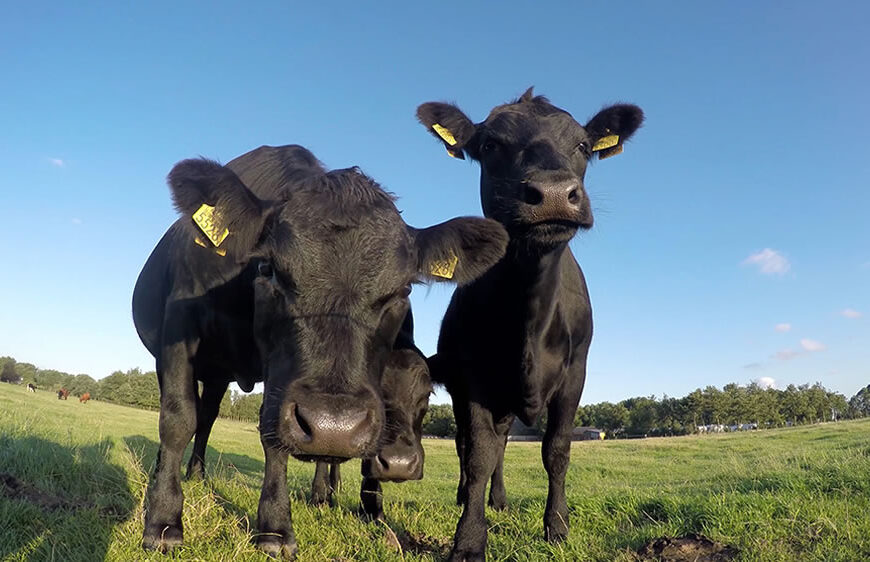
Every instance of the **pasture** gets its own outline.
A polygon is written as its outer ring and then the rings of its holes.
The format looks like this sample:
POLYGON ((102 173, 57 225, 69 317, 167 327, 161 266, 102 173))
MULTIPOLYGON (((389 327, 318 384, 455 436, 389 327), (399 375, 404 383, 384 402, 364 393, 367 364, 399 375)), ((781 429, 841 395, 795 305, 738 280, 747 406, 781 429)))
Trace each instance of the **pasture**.
MULTIPOLYGON (((572 529, 567 543, 554 547, 541 540, 546 487, 538 443, 509 443, 505 465, 509 507, 505 512, 489 511, 489 560, 634 560, 634 552, 654 538, 699 533, 738 549, 740 560, 870 560, 870 419, 759 432, 698 437, 574 443, 568 479, 568 499, 572 529)), ((185 547, 168 558, 140 550, 144 491, 157 451, 157 413, 99 402, 59 401, 53 392, 27 393, 24 387, 0 383, 0 560, 267 560, 251 544, 262 477, 263 457, 255 425, 218 419, 207 452, 208 481, 184 483, 185 547)), ((291 460, 288 479, 300 561, 365 560, 442 560, 447 554, 460 510, 454 503, 458 466, 451 440, 427 440, 424 481, 384 485, 386 523, 363 523, 358 517, 359 460, 343 465, 344 482, 337 509, 307 506, 314 466, 291 460)))

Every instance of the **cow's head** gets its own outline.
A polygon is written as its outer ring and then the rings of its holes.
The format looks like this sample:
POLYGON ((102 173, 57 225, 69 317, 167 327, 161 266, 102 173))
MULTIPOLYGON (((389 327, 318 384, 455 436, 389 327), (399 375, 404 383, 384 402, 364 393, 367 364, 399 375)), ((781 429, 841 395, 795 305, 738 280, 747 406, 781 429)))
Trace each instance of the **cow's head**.
MULTIPOLYGON (((420 230, 405 225, 390 195, 357 169, 285 175, 294 178, 291 186, 271 191, 281 196, 269 201, 258 198, 230 168, 202 158, 179 162, 168 175, 175 206, 185 216, 199 215, 200 227, 191 219, 187 235, 210 248, 209 259, 238 265, 241 282, 249 284, 253 299, 253 332, 264 370, 264 401, 259 420, 265 446, 283 448, 298 458, 329 460, 374 456, 385 420, 381 381, 384 364, 408 309, 412 283, 431 280, 463 283, 473 280, 503 256, 508 235, 497 222, 478 218, 459 218, 420 230)), ((256 181, 275 181, 274 174, 256 181)))
POLYGON ((394 481, 417 480, 423 478, 424 451, 422 445, 422 425, 428 406, 432 385, 426 361, 417 352, 406 349, 391 352, 385 366, 382 382, 386 416, 385 427, 378 453, 375 457, 362 461, 362 472, 364 476, 383 481, 394 481))
POLYGON ((417 111, 418 118, 429 131, 443 142, 451 156, 463 159, 466 154, 481 165, 481 200, 484 214, 506 226, 512 241, 525 243, 529 247, 544 251, 568 242, 579 228, 592 228, 593 216, 583 182, 587 164, 596 152, 602 158, 620 153, 623 143, 638 129, 644 119, 641 109, 634 105, 620 104, 604 108, 583 127, 569 113, 552 105, 544 96, 534 96, 530 87, 517 101, 494 108, 484 122, 474 124, 456 105, 434 102, 422 104, 417 111))

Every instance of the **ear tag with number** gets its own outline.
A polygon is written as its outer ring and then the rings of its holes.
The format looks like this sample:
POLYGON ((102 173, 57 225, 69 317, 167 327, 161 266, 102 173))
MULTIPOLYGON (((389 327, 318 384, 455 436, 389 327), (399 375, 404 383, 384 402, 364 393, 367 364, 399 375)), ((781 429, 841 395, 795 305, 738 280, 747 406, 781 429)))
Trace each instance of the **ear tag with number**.
POLYGON ((221 229, 219 225, 220 215, 213 206, 203 204, 192 216, 194 221, 200 229, 216 248, 226 239, 229 234, 228 228, 221 229))
POLYGON ((433 276, 440 277, 446 279, 452 279, 454 275, 455 269, 458 262, 458 257, 451 252, 450 258, 434 261, 429 264, 429 273, 433 276))
POLYGON ((598 154, 599 160, 605 159, 623 153, 623 145, 619 143, 619 145, 606 149, 599 151, 598 154))
POLYGON ((616 146, 619 142, 619 135, 609 135, 599 139, 592 148, 593 152, 602 150, 610 148, 616 146))
POLYGON ((457 142, 454 137, 450 130, 444 127, 437 123, 432 124, 432 128, 444 142, 451 146, 455 146, 457 142))

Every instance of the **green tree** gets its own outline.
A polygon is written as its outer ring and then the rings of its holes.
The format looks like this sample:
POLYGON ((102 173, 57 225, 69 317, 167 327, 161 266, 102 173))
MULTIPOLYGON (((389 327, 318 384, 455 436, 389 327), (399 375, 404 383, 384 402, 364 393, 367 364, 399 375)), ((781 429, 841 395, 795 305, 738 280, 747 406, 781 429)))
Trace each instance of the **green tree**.
POLYGON ((0 372, 0 382, 15 384, 21 383, 22 377, 17 373, 15 360, 11 358, 3 358, 8 360, 4 362, 2 369, 0 372))
POLYGON ((452 407, 444 403, 439 405, 430 405, 428 410, 424 417, 422 425, 424 434, 442 437, 455 437, 457 428, 452 407))
POLYGON ((858 391, 849 401, 849 411, 850 417, 857 418, 870 416, 870 385, 867 386, 858 391))

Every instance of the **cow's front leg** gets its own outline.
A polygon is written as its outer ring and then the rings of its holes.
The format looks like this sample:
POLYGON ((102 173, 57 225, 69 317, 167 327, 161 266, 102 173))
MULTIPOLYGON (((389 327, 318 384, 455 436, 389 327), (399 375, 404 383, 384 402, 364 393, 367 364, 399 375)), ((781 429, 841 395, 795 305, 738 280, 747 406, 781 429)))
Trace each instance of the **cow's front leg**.
POLYGON ((159 421, 159 434, 160 442, 155 470, 147 490, 144 528, 142 545, 145 549, 166 552, 182 544, 183 540, 182 516, 183 496, 180 479, 180 469, 184 450, 196 429, 196 390, 192 367, 189 359, 193 353, 193 348, 183 341, 164 348, 157 366, 161 395, 159 421))
POLYGON ((369 471, 365 463, 370 463, 372 460, 363 460, 362 469, 363 478, 361 484, 360 492, 361 512, 362 516, 371 521, 384 519, 383 506, 383 495, 380 481, 366 476, 369 471))
POLYGON ((457 526, 453 549, 448 560, 452 562, 484 562, 487 539, 487 524, 485 516, 486 486, 495 468, 501 448, 499 436, 494 427, 492 415, 489 411, 477 404, 471 402, 467 411, 469 427, 465 434, 467 438, 465 446, 466 499, 462 515, 457 526))
POLYGON ((460 473, 456 496, 456 504, 460 506, 464 506, 467 498, 465 462, 466 464, 466 444, 468 439, 465 433, 468 429, 468 424, 465 418, 464 406, 454 404, 453 408, 454 412, 454 417, 457 427, 455 439, 455 443, 459 466, 460 473))
POLYGON ((286 480, 288 453, 284 451, 268 446, 263 442, 265 457, 264 480, 259 504, 257 517, 259 534, 256 539, 257 546, 270 556, 291 560, 295 559, 297 545, 292 526, 289 497, 286 480))
POLYGON ((542 460, 548 475, 548 494, 544 517, 544 531, 545 539, 553 543, 562 542, 567 536, 569 529, 569 518, 566 498, 565 481, 570 459, 570 449, 574 418, 582 391, 582 386, 578 389, 560 389, 549 403, 547 427, 542 446, 542 460))
POLYGON ((196 430, 193 450, 187 468, 187 479, 201 479, 205 477, 205 455, 208 439, 219 412, 219 407, 228 386, 227 380, 217 382, 204 382, 202 393, 197 410, 196 430))

